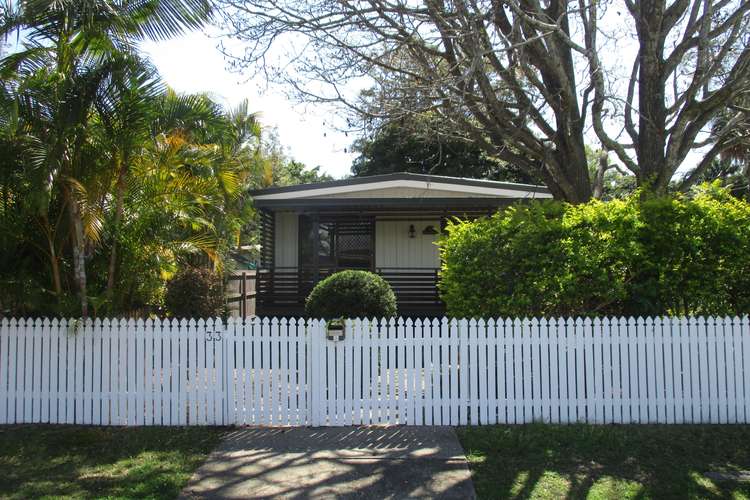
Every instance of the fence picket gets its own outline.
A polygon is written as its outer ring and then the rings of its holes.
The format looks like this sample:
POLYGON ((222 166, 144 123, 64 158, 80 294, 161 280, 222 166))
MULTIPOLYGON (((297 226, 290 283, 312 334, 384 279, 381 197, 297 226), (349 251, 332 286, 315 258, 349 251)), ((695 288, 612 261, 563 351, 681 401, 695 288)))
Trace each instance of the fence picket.
MULTIPOLYGON (((376 345, 375 340, 377 330, 368 318, 361 318, 361 328, 363 344, 362 357, 362 386, 363 410, 362 425, 368 425, 375 422, 375 415, 377 408, 375 401, 376 393, 377 364, 374 360, 376 359, 375 355, 376 345)), ((315 357, 310 361, 315 363, 315 357)))
POLYGON ((731 360, 727 360, 727 350, 725 328, 724 321, 720 318, 714 318, 717 337, 717 371, 718 393, 718 410, 719 422, 723 424, 728 423, 727 392, 729 389, 729 381, 728 372, 732 369, 731 360))
POLYGON ((513 415, 510 423, 517 424, 523 423, 523 403, 522 368, 522 341, 523 343, 521 319, 515 318, 512 328, 512 359, 509 364, 512 368, 513 392, 512 396, 513 404, 513 415))
POLYGON ((299 339, 297 322, 296 318, 290 318, 288 325, 288 333, 285 341, 284 358, 285 368, 287 372, 287 376, 285 380, 285 397, 288 402, 287 404, 286 419, 287 425, 299 425, 298 414, 298 401, 299 383, 297 365, 296 363, 299 339))
POLYGON ((584 421, 592 423, 597 422, 596 410, 596 406, 598 399, 598 393, 596 385, 599 376, 594 369, 594 358, 593 325, 591 319, 587 317, 584 321, 582 333, 583 348, 584 374, 584 421))
MULTIPOLYGON (((406 332, 404 325, 403 318, 399 317, 397 321, 397 336, 399 340, 399 351, 398 364, 399 368, 398 377, 400 386, 400 390, 398 402, 398 418, 400 424, 407 424, 410 417, 408 410, 409 404, 407 397, 409 390, 409 383, 407 363, 408 351, 408 340, 406 336, 406 332)), ((355 367, 358 366, 355 359, 355 367)))
POLYGON ((521 334, 523 340, 521 345, 522 367, 523 405, 523 416, 522 423, 528 423, 533 422, 534 418, 533 410, 534 392, 533 360, 532 351, 532 333, 531 320, 527 318, 523 318, 523 327, 521 334))
POLYGON ((744 398, 743 405, 743 423, 750 423, 750 319, 746 314, 741 321, 741 327, 736 320, 739 327, 739 337, 742 343, 742 366, 744 367, 743 374, 743 392, 744 398))
POLYGON ((459 403, 458 412, 458 423, 465 426, 468 422, 468 409, 467 405, 469 401, 469 371, 468 367, 469 361, 469 322, 465 319, 458 320, 458 367, 459 371, 458 388, 458 399, 459 403))
POLYGON ((158 369, 155 387, 155 413, 156 425, 171 425, 170 418, 170 412, 171 402, 168 395, 170 391, 169 383, 171 372, 170 360, 168 355, 170 346, 169 324, 168 320, 161 321, 157 318, 154 339, 154 354, 158 369))
POLYGON ((550 376, 549 396, 550 398, 550 423, 561 423, 561 407, 560 402, 561 400, 559 380, 560 375, 559 356, 559 341, 557 321, 555 318, 551 318, 547 324, 549 344, 550 362, 549 370, 550 376))
POLYGON ((298 368, 300 376, 299 397, 300 404, 299 413, 299 419, 300 425, 312 425, 311 407, 310 396, 312 391, 310 384, 308 366, 308 361, 311 357, 310 336, 307 320, 300 318, 298 321, 299 343, 298 360, 298 368))
POLYGON ((594 401, 593 400, 594 414, 593 423, 605 423, 604 412, 604 366, 602 361, 603 357, 603 349, 602 328, 600 318, 595 318, 592 323, 591 336, 591 344, 593 353, 592 360, 593 381, 594 401))
POLYGON ((252 418, 250 414, 251 402, 251 370, 252 348, 248 334, 248 326, 249 320, 245 318, 231 318, 231 334, 233 339, 234 349, 231 350, 233 359, 230 365, 230 371, 234 385, 235 400, 230 402, 234 408, 233 414, 230 406, 230 412, 233 416, 232 425, 250 425, 252 418))
POLYGON ((382 361, 385 365, 385 371, 386 377, 382 380, 385 385, 382 391, 386 394, 387 406, 387 415, 384 423, 397 422, 396 407, 397 389, 398 387, 396 373, 396 351, 398 343, 396 338, 395 321, 392 317, 390 320, 383 318, 382 323, 385 330, 387 326, 387 335, 384 348, 384 360, 382 361))
POLYGON ((467 386, 469 393, 469 421, 471 425, 478 425, 479 421, 478 414, 478 378, 479 374, 478 351, 478 325, 476 319, 472 318, 469 322, 468 359, 467 357, 468 364, 469 380, 467 386))
POLYGON ((661 406, 664 410, 663 423, 671 424, 675 422, 674 383, 674 351, 675 343, 672 336, 671 325, 670 319, 666 317, 658 318, 659 322, 659 326, 657 333, 663 359, 664 387, 664 402, 661 406))
POLYGON ((104 349, 102 336, 103 330, 101 319, 95 319, 92 335, 92 361, 91 400, 92 411, 91 422, 95 425, 102 425, 102 405, 103 393, 102 386, 105 377, 102 372, 102 360, 104 349))
POLYGON ((698 317, 698 343, 700 355, 699 360, 700 373, 699 382, 699 397, 700 421, 710 422, 714 422, 712 409, 710 372, 711 354, 712 349, 710 332, 705 317, 698 317))
POLYGON ((565 373, 566 399, 567 406, 566 415, 564 422, 570 422, 572 423, 577 421, 577 406, 576 397, 577 393, 576 364, 575 350, 576 346, 575 326, 572 317, 562 321, 558 324, 564 329, 565 335, 565 365, 566 369, 565 373))
POLYGON ((742 379, 741 348, 740 339, 738 334, 739 318, 736 317, 732 318, 725 318, 725 328, 727 332, 728 356, 731 361, 731 366, 728 370, 728 423, 743 423, 742 414, 742 407, 740 402, 744 397, 742 391, 742 379))
POLYGON ((34 334, 34 320, 27 320, 23 328, 24 346, 23 385, 22 394, 23 402, 22 423, 33 423, 33 404, 34 390, 33 386, 34 376, 34 334))
POLYGON ((498 398, 497 381, 498 377, 496 356, 497 352, 498 337, 497 332, 497 324, 494 319, 490 318, 487 323, 487 337, 486 341, 487 355, 487 413, 487 424, 496 424, 498 421, 498 398))
POLYGON ((686 404, 688 400, 685 391, 685 384, 688 380, 689 372, 688 348, 686 331, 681 328, 680 318, 669 318, 671 339, 673 346, 672 350, 674 403, 674 423, 682 424, 686 422, 686 404))
POLYGON ((7 415, 6 423, 12 424, 17 423, 16 412, 16 408, 18 404, 18 395, 19 397, 17 378, 17 361, 19 352, 18 348, 21 337, 18 327, 18 323, 16 319, 12 318, 9 324, 9 339, 8 346, 9 352, 7 360, 8 364, 8 392, 7 415))
POLYGON ((358 318, 352 321, 352 380, 352 395, 353 405, 352 424, 357 425, 362 425, 362 409, 364 401, 362 395, 362 371, 363 367, 362 360, 362 338, 364 334, 362 331, 362 320, 358 318))
POLYGON ((623 346, 627 340, 626 334, 627 328, 624 324, 624 319, 614 317, 609 320, 611 332, 610 354, 612 367, 611 374, 611 407, 612 423, 625 423, 625 415, 624 410, 628 396, 627 387, 627 369, 623 361, 626 352, 623 346))
POLYGON ((123 320, 114 319, 110 322, 111 348, 111 373, 113 373, 111 382, 113 393, 113 401, 111 407, 112 414, 110 420, 113 425, 125 425, 127 422, 127 384, 126 380, 127 370, 127 347, 125 341, 125 335, 123 335, 123 320))
POLYGON ((406 359, 407 379, 407 396, 408 400, 407 411, 407 423, 410 425, 417 425, 417 401, 419 378, 418 374, 419 370, 416 360, 417 358, 416 351, 418 347, 417 331, 411 318, 407 318, 404 323, 407 339, 407 354, 406 359))
POLYGON ((658 420, 658 415, 657 400, 658 396, 656 387, 660 377, 657 367, 655 352, 656 347, 655 332, 655 326, 652 318, 646 318, 644 321, 644 335, 646 355, 646 383, 647 405, 647 423, 656 423, 658 420))
POLYGON ((42 320, 38 320, 35 329, 37 336, 36 342, 38 346, 35 358, 36 367, 35 386, 37 393, 34 404, 34 422, 49 422, 49 375, 50 353, 50 323, 48 318, 43 318, 42 320))
POLYGON ((0 319, 0 424, 4 424, 8 423, 7 413, 8 407, 8 377, 9 341, 10 337, 9 322, 7 318, 4 317, 0 319))
MULTIPOLYGON (((60 358, 59 353, 60 331, 60 325, 58 319, 54 318, 51 322, 50 331, 50 342, 49 391, 49 418, 47 422, 52 423, 56 423, 60 422, 59 412, 60 396, 62 392, 59 382, 59 368, 60 358)), ((5 415, 2 409, 2 401, 0 401, 0 423, 5 415)), ((0 374, 4 373, 4 369, 0 365, 0 374)))
POLYGON ((627 373, 623 374, 625 383, 627 388, 626 399, 627 403, 623 405, 623 423, 640 423, 640 410, 638 368, 639 358, 638 356, 640 339, 637 335, 636 320, 631 315, 621 327, 621 334, 623 326, 625 331, 624 348, 624 352, 621 352, 623 368, 627 373))
POLYGON ((31 346, 33 350, 32 359, 32 371, 31 394, 32 403, 31 418, 31 422, 38 423, 41 421, 41 386, 43 357, 45 353, 44 342, 45 338, 43 335, 43 320, 37 318, 31 327, 30 336, 32 340, 31 346))
MULTIPOLYGON (((345 413, 346 385, 346 380, 349 375, 345 369, 345 340, 338 339, 332 342, 332 350, 335 357, 335 374, 334 378, 335 396, 335 426, 348 425, 345 413)), ((388 361, 381 359, 381 363, 384 364, 388 361)), ((385 324, 382 328, 385 329, 385 324)))
POLYGON ((432 319, 347 319, 343 340, 327 341, 324 321, 278 318, 231 320, 224 326, 221 320, 63 320, 3 318, 0 323, 0 423, 75 423, 101 425, 339 425, 384 424, 447 425, 543 422, 636 423, 747 423, 750 412, 750 327, 747 317, 723 317, 483 320, 432 319))
POLYGON ((538 363, 538 381, 536 386, 538 391, 538 419, 543 422, 550 423, 550 401, 549 390, 550 386, 549 381, 549 370, 550 366, 549 353, 549 344, 547 319, 542 317, 536 329, 536 343, 539 354, 538 363))
POLYGON ((482 318, 477 323, 477 347, 479 351, 477 358, 477 369, 479 377, 479 398, 477 402, 479 406, 477 412, 479 420, 482 424, 486 425, 489 420, 488 410, 489 402, 487 395, 487 378, 488 374, 487 357, 487 325, 482 318))
MULTIPOLYGON (((423 354, 423 369, 424 391, 423 404, 424 422, 425 425, 434 425, 433 416, 433 366, 432 351, 434 346, 433 335, 433 327, 429 320, 425 319, 422 323, 422 329, 425 339, 421 347, 423 354)), ((471 362, 469 362, 469 367, 471 366, 471 362)))

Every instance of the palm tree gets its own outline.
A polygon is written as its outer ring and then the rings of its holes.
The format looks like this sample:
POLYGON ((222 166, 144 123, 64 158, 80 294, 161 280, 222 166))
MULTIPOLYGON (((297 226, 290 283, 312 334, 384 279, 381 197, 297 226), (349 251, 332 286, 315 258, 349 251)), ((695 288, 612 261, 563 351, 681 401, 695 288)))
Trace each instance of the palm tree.
POLYGON ((26 0, 15 3, 8 2, 0 22, 0 38, 18 32, 23 38, 21 50, 6 56, 0 63, 0 77, 20 81, 18 97, 26 114, 28 125, 39 142, 35 156, 41 159, 52 187, 58 192, 68 220, 69 242, 72 250, 73 274, 79 296, 81 315, 88 316, 86 260, 86 243, 98 238, 100 229, 86 181, 90 177, 97 178, 103 165, 87 163, 92 109, 107 109, 106 98, 113 94, 106 91, 116 73, 124 71, 132 62, 135 44, 142 39, 164 39, 203 25, 211 15, 210 6, 206 0, 146 0, 135 2, 124 0, 26 0))
POLYGON ((155 69, 145 61, 135 57, 131 57, 128 64, 111 73, 109 80, 102 88, 101 97, 95 104, 97 112, 94 130, 98 131, 97 140, 108 152, 107 156, 114 179, 114 211, 106 289, 105 296, 108 303, 112 303, 118 258, 118 250, 124 206, 125 191, 131 169, 131 163, 144 143, 150 139, 151 123, 155 114, 155 103, 164 92, 164 87, 155 69))

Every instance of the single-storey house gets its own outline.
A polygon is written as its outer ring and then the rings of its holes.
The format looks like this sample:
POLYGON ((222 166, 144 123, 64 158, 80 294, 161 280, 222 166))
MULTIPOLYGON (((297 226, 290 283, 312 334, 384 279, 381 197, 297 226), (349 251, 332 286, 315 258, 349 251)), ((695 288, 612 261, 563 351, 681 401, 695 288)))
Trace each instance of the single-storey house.
POLYGON ((400 316, 440 316, 445 310, 436 290, 440 261, 436 239, 450 217, 473 218, 488 214, 517 201, 552 197, 550 191, 541 186, 484 180, 404 173, 396 173, 312 184, 263 189, 251 193, 261 221, 261 257, 257 272, 255 312, 261 316, 279 315, 288 316, 303 314, 305 300, 314 285, 326 276, 343 269, 363 269, 377 273, 392 285, 397 299, 400 316))

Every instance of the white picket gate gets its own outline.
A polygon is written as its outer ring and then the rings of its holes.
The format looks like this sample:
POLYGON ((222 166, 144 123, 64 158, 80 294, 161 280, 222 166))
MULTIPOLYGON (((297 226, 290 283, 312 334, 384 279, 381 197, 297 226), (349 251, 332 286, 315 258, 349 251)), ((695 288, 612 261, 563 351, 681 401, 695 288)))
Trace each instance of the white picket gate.
POLYGON ((578 319, 473 321, 439 320, 348 321, 343 340, 328 340, 323 322, 291 319, 179 321, 96 320, 91 322, 3 319, 0 324, 0 423, 67 423, 105 425, 346 425, 375 424, 451 425, 542 422, 637 423, 750 423, 750 325, 747 318, 578 319))

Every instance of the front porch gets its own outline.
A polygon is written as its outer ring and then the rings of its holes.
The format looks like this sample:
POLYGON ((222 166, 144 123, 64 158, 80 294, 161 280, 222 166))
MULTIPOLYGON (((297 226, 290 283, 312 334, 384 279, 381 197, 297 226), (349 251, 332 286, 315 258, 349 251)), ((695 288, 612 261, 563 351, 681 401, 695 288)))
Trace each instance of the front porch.
MULTIPOLYGON (((328 276, 342 269, 338 268, 322 268, 278 267, 258 270, 256 274, 256 297, 255 305, 257 314, 262 316, 303 315, 306 298, 318 282, 328 276)), ((399 316, 430 317, 442 316, 445 312, 445 307, 438 294, 437 285, 439 268, 375 268, 370 270, 385 279, 391 286, 396 296, 399 316)))
POLYGON ((344 269, 359 269, 377 273, 391 285, 396 296, 399 316, 434 317, 445 315, 445 307, 438 294, 440 258, 436 242, 450 218, 474 218, 490 214, 519 200, 550 197, 544 188, 490 181, 407 174, 391 174, 309 185, 265 189, 252 194, 260 216, 261 259, 255 275, 254 314, 261 316, 300 316, 304 314, 305 300, 315 285, 327 276, 344 269))

